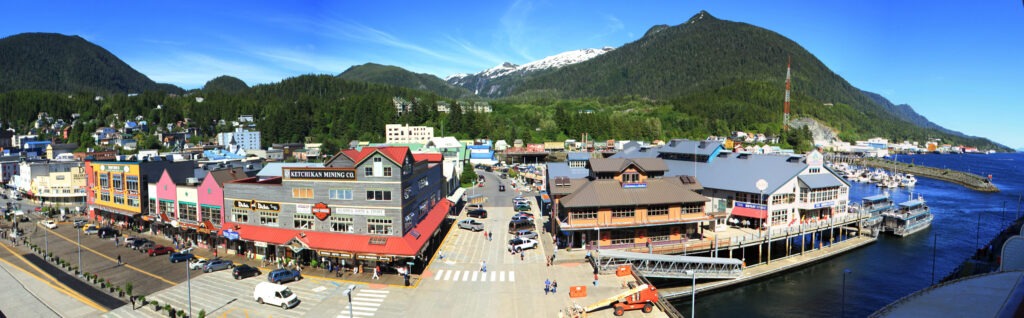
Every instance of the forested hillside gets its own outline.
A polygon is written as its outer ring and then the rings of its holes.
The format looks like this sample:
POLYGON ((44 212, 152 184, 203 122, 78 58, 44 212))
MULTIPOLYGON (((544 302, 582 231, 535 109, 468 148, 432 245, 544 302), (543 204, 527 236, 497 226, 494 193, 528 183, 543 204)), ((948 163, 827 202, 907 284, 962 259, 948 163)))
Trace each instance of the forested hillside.
POLYGON ((351 67, 338 76, 343 79, 357 81, 363 81, 372 83, 385 84, 414 89, 433 92, 441 96, 448 98, 456 98, 471 97, 472 95, 469 91, 463 88, 451 85, 433 75, 428 74, 416 73, 394 66, 371 63, 351 67))

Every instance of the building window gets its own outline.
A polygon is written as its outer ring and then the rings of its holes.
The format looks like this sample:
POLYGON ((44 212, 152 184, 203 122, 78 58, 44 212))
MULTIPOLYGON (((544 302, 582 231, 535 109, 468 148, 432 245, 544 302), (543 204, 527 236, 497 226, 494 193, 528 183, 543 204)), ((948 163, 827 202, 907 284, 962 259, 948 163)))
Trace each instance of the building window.
POLYGON ((310 199, 314 198, 313 197, 313 189, 311 188, 293 188, 292 190, 292 194, 293 198, 310 199))
POLYGON ((680 213, 685 214, 700 213, 704 212, 704 204, 702 203, 698 203, 694 204, 683 205, 680 213))
POLYGON ((331 228, 332 231, 337 232, 354 233, 353 221, 353 217, 330 216, 331 228))
POLYGON ((809 168, 809 173, 820 173, 821 171, 821 169, 819 168, 809 168))
POLYGON ((242 223, 248 223, 249 216, 249 212, 248 210, 238 209, 231 209, 232 217, 233 222, 242 223))
POLYGON ((353 200, 352 189, 329 189, 329 198, 333 200, 353 200))
POLYGON ((670 239, 670 227, 659 227, 657 228, 652 228, 648 229, 647 234, 648 239, 654 242, 667 241, 670 239))
POLYGON ((200 208, 201 215, 203 220, 208 221, 214 224, 221 224, 221 207, 203 205, 200 208))
POLYGON ((174 202, 172 201, 164 200, 160 200, 160 212, 163 213, 167 214, 172 217, 176 217, 175 212, 174 202))
POLYGON ((157 206, 155 198, 150 198, 149 201, 148 210, 150 215, 157 215, 157 206))
POLYGON ((394 234, 394 229, 392 223, 392 219, 388 218, 367 218, 367 231, 369 234, 390 235, 394 234))
POLYGON ((612 237, 611 242, 612 245, 626 244, 630 244, 634 243, 634 234, 632 230, 613 230, 611 237, 612 237))
POLYGON ((197 221, 197 212, 196 205, 193 203, 180 202, 178 205, 179 213, 179 219, 189 221, 193 221, 193 222, 197 221))
POLYGON ((612 218, 631 218, 635 216, 635 209, 632 207, 613 207, 612 210, 612 218))
POLYGON ((650 216, 663 216, 668 215, 669 210, 668 206, 649 206, 647 215, 650 216))
POLYGON ((278 226, 278 213, 274 212, 260 211, 259 214, 259 224, 261 225, 274 226, 278 226))
POLYGON ((126 179, 126 184, 128 192, 132 194, 137 194, 139 190, 139 180, 138 176, 127 176, 126 179))
POLYGON ((592 208, 590 209, 582 209, 571 211, 571 219, 597 219, 597 208, 592 208))
POLYGON ((311 214, 294 214, 293 217, 294 227, 297 229, 312 229, 314 225, 314 216, 311 214))
POLYGON ((771 212, 771 223, 774 224, 784 224, 787 220, 788 211, 783 209, 784 210, 775 210, 771 212))
POLYGON ((108 174, 106 173, 101 173, 103 174, 99 174, 99 183, 101 188, 105 188, 104 189, 109 187, 108 174))
POLYGON ((138 197, 134 197, 131 196, 127 197, 127 204, 130 206, 135 207, 139 207, 140 203, 140 201, 138 197))
POLYGON ((380 157, 374 157, 373 160, 373 162, 378 163, 382 162, 382 158, 380 157))
POLYGON ((100 199, 101 201, 110 202, 110 193, 105 191, 101 193, 100 199))
POLYGON ((623 173, 622 176, 622 182, 627 183, 635 183, 639 182, 640 178, 638 173, 623 173))
POLYGON ((391 177, 392 175, 392 167, 384 167, 383 169, 383 173, 385 177, 391 177))
POLYGON ((365 193, 367 193, 367 200, 374 201, 391 201, 391 191, 375 190, 369 190, 365 193))
POLYGON ((112 176, 113 184, 113 188, 119 191, 123 190, 122 185, 122 175, 120 174, 115 174, 112 176))
POLYGON ((113 202, 114 204, 123 205, 125 204, 125 199, 123 195, 124 194, 116 194, 115 193, 113 202))
POLYGON ((368 177, 371 176, 373 176, 373 171, 372 167, 368 167, 370 166, 364 168, 364 175, 368 177))
POLYGON ((786 204, 795 202, 796 195, 792 193, 785 193, 783 194, 777 194, 771 196, 771 204, 773 205, 786 204))

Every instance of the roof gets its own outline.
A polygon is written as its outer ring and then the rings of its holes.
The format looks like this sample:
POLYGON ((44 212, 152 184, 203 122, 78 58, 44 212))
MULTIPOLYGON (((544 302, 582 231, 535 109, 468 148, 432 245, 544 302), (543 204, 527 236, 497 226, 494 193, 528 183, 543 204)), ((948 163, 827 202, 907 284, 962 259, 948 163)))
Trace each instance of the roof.
POLYGON ((661 172, 669 170, 664 160, 657 158, 638 158, 634 159, 614 158, 590 158, 590 168, 595 172, 621 172, 631 165, 634 165, 641 170, 648 172, 653 172, 657 171, 661 172))
POLYGON ((287 167, 292 168, 316 167, 317 168, 324 167, 324 163, 290 163, 274 162, 272 163, 267 163, 257 174, 257 176, 262 178, 269 177, 279 177, 283 176, 283 168, 287 167))
POLYGON ((754 186, 760 178, 768 182, 768 187, 763 193, 767 194, 776 192, 784 183, 788 182, 805 170, 808 165, 799 161, 793 162, 787 161, 787 156, 747 154, 745 159, 738 158, 740 154, 729 154, 717 158, 710 163, 675 160, 664 160, 669 169, 664 176, 695 175, 705 189, 717 189, 750 193, 762 193, 754 186))
POLYGON ((419 161, 437 162, 441 162, 443 159, 442 154, 438 153, 414 153, 413 156, 414 160, 418 162, 419 161))
POLYGON ((1009 271, 978 275, 931 286, 904 297, 876 311, 870 317, 1018 317, 1022 309, 1021 299, 1024 294, 1024 271, 1009 271))
POLYGON ((583 185, 576 191, 561 200, 561 204, 566 208, 604 206, 633 206, 701 202, 709 201, 708 199, 696 193, 685 188, 679 178, 647 178, 646 187, 640 188, 623 188, 619 181, 607 179, 603 180, 593 180, 583 185))
POLYGON ((862 198, 863 201, 869 201, 871 202, 884 200, 889 198, 888 197, 886 194, 878 194, 880 195, 875 195, 862 198))
POLYGON ((64 144, 51 144, 50 147, 55 150, 74 150, 78 148, 78 145, 75 143, 68 143, 64 144))
POLYGON ((590 159, 590 153, 586 152, 569 152, 567 155, 567 160, 572 161, 585 161, 590 159))
POLYGON ((216 170, 210 172, 210 177, 214 179, 221 188, 224 188, 224 183, 236 180, 243 179, 249 177, 244 173, 244 169, 240 167, 235 168, 216 170))
POLYGON ((353 161, 357 165, 362 161, 369 157, 374 153, 380 153, 396 164, 401 165, 404 163, 405 156, 409 153, 409 147, 364 147, 360 150, 350 149, 343 150, 323 164, 328 166, 339 155, 344 155, 353 161))
POLYGON ((430 210, 425 218, 411 230, 401 237, 349 234, 345 234, 259 226, 239 223, 225 223, 224 228, 236 228, 242 239, 270 243, 280 245, 296 240, 311 249, 362 254, 371 254, 383 256, 390 256, 413 257, 417 256, 445 218, 451 206, 451 202, 447 200, 441 200, 430 210), (370 239, 385 239, 384 245, 370 244, 370 239))
POLYGON ((571 179, 583 179, 589 177, 589 170, 585 168, 575 168, 569 167, 568 163, 564 162, 557 162, 555 163, 550 163, 546 164, 547 175, 548 179, 552 180, 556 177, 567 177, 571 179))
POLYGON ((455 137, 449 137, 435 137, 430 139, 426 144, 427 147, 431 146, 435 148, 456 148, 463 147, 463 144, 458 141, 455 137))
POLYGON ((818 173, 816 174, 806 174, 798 176, 799 181, 811 189, 818 189, 835 187, 839 187, 844 184, 835 176, 830 173, 818 173))
POLYGON ((722 142, 714 140, 702 140, 698 141, 685 139, 674 139, 669 141, 666 145, 659 148, 657 152, 674 153, 685 154, 712 155, 720 148, 722 148, 722 142))

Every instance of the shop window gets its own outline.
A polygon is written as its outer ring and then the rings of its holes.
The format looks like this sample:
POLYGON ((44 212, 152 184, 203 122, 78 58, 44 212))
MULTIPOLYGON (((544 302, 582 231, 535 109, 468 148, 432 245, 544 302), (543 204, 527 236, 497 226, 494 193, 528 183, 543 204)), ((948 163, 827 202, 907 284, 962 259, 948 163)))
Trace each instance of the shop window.
POLYGON ((370 234, 390 235, 394 234, 393 220, 389 218, 367 218, 367 232, 370 234))
POLYGON ((365 193, 367 193, 367 200, 374 201, 391 201, 391 191, 377 190, 369 190, 365 193))
POLYGON ((632 207, 613 207, 612 210, 612 218, 631 218, 635 216, 635 209, 632 207))
POLYGON ((648 211, 647 215, 650 216, 663 216, 668 215, 669 211, 669 210, 668 206, 650 206, 649 208, 648 206, 648 211))
POLYGON ((242 223, 248 223, 249 216, 249 212, 248 210, 238 209, 231 209, 232 217, 233 222, 242 223))
POLYGON ((331 230, 335 232, 354 233, 353 217, 332 216, 329 219, 331 223, 331 230))
POLYGON ((314 223, 314 216, 311 214, 295 214, 293 217, 294 228, 299 229, 313 229, 314 223))
POLYGON ((259 219, 260 225, 274 226, 278 226, 278 218, 279 214, 276 212, 259 211, 259 219))
POLYGON ((292 190, 292 194, 293 198, 308 199, 313 199, 313 189, 311 188, 293 188, 292 190))

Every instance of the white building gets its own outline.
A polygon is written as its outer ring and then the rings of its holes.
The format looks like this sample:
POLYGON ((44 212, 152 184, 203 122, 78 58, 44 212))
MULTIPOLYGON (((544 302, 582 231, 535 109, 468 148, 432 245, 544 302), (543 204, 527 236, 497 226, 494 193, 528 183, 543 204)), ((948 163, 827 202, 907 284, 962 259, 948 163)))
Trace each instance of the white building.
POLYGON ((433 127, 421 126, 412 126, 397 124, 386 124, 386 144, 399 143, 425 143, 434 137, 434 132, 433 127))
POLYGON ((249 131, 242 128, 236 128, 234 132, 218 133, 217 140, 218 145, 226 147, 232 146, 232 141, 239 149, 246 150, 250 150, 261 149, 260 132, 258 131, 249 131))

